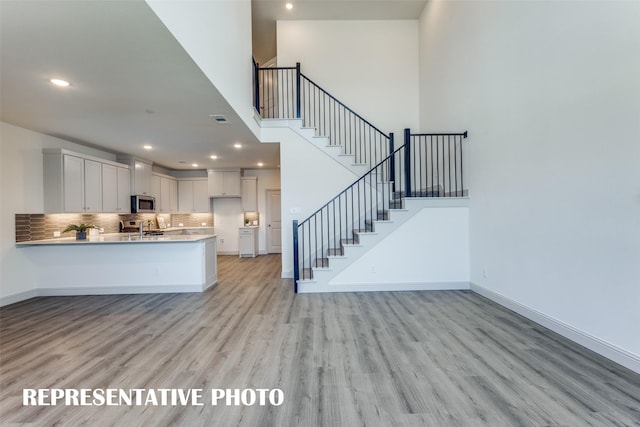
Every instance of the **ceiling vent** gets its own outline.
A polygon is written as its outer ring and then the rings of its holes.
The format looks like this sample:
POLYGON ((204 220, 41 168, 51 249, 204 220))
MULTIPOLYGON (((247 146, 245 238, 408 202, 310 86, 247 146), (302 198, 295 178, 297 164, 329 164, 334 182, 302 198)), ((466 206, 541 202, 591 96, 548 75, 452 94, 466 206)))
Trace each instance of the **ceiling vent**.
POLYGON ((219 124, 228 124, 228 121, 226 117, 222 115, 209 115, 219 124))

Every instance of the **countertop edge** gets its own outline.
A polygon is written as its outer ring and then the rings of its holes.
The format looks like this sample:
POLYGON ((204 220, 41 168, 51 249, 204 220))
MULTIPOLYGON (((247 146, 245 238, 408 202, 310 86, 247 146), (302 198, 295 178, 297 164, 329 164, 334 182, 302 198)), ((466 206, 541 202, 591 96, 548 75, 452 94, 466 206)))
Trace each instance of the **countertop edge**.
POLYGON ((184 235, 162 236, 149 236, 141 240, 137 238, 128 241, 128 236, 122 236, 121 233, 115 233, 95 238, 88 238, 85 240, 77 240, 72 237, 68 238, 18 242, 15 243, 16 247, 43 246, 54 246, 85 245, 124 244, 144 244, 193 243, 198 242, 217 237, 217 234, 203 235, 184 235))

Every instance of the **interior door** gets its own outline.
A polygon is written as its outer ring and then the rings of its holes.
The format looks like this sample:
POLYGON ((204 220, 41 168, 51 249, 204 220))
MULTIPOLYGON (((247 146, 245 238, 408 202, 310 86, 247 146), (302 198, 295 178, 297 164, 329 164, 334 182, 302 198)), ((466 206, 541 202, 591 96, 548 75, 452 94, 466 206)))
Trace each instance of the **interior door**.
POLYGON ((266 194, 267 226, 267 249, 268 253, 281 253, 281 195, 280 190, 267 190, 266 194))

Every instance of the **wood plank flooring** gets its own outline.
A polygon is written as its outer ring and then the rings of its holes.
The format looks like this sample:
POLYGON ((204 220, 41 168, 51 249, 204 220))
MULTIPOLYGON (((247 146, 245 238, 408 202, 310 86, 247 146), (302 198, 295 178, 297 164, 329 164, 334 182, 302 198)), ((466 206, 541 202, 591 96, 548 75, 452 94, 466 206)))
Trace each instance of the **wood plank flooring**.
POLYGON ((228 256, 219 258, 219 284, 205 293, 36 298, 0 309, 0 425, 189 426, 640 426, 640 376, 607 360, 469 291, 400 292, 293 295, 291 281, 280 279, 280 256, 268 255, 249 260, 228 256), (22 406, 23 388, 142 388, 205 389, 205 406, 164 407, 126 406, 22 406), (282 406, 211 406, 209 391, 213 389, 280 388, 286 393, 282 406))

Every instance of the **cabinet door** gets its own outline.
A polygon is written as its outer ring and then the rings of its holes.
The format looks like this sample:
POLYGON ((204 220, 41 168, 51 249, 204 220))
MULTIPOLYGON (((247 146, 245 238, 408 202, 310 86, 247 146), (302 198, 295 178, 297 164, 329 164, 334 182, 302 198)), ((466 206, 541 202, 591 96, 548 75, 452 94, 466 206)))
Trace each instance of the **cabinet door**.
POLYGON ((73 213, 79 213, 84 211, 84 159, 68 155, 64 155, 63 164, 63 182, 64 212, 73 213))
POLYGON ((245 212, 257 212, 257 178, 253 177, 248 177, 246 178, 242 178, 242 210, 245 212))
POLYGON ((160 179, 159 206, 159 212, 170 212, 170 185, 172 180, 168 178, 162 177, 160 179))
POLYGON ((151 175, 151 196, 155 197, 156 203, 156 212, 168 212, 167 206, 169 201, 168 197, 163 197, 162 184, 165 178, 157 175, 151 175))
POLYGON ((195 212, 201 212, 203 213, 210 212, 210 203, 208 191, 208 182, 205 180, 198 180, 193 182, 193 208, 195 212))
POLYGON ((112 165, 102 164, 102 212, 117 212, 118 198, 118 174, 117 170, 118 168, 112 165))
POLYGON ((135 161, 134 182, 134 191, 136 195, 151 195, 151 165, 147 163, 139 161, 135 161))
POLYGON ((85 212, 91 212, 96 213, 102 211, 102 163, 90 160, 84 160, 85 188, 85 212))
POLYGON ((117 185, 117 204, 116 211, 119 213, 130 213, 130 183, 131 177, 129 168, 117 167, 118 184, 117 185))
POLYGON ((230 196, 241 196, 240 179, 240 172, 234 171, 224 171, 223 178, 223 195, 230 196))
POLYGON ((194 195, 193 188, 193 181, 184 180, 180 180, 178 183, 178 211, 187 213, 193 211, 193 200, 194 195))
POLYGON ((209 177, 208 175, 209 185, 209 194, 211 197, 222 196, 224 191, 224 173, 221 171, 209 171, 209 177))
POLYGON ((178 212, 178 182, 175 180, 169 180, 169 211, 173 213, 174 212, 178 212))
POLYGON ((240 171, 209 171, 209 193, 211 197, 240 197, 241 193, 240 176, 240 171))
POLYGON ((156 198, 156 203, 158 207, 161 203, 160 199, 161 197, 161 177, 156 175, 151 175, 150 195, 156 198))

